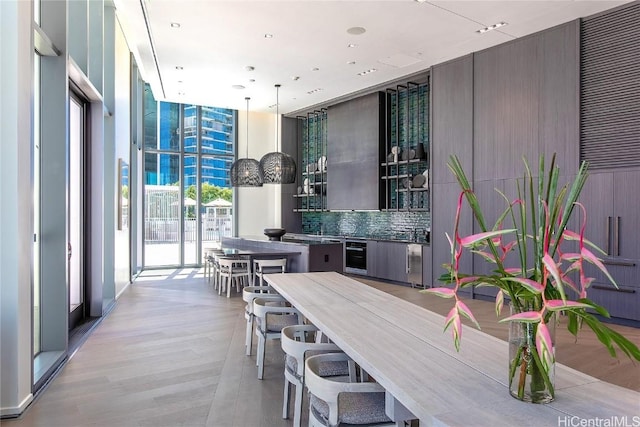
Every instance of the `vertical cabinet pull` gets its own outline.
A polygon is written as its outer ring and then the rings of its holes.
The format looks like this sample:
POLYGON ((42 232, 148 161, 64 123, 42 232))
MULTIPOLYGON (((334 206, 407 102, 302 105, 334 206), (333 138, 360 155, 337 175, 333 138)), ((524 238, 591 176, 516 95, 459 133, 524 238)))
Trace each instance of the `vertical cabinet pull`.
POLYGON ((611 220, 611 216, 607 217, 605 229, 606 231, 605 242, 606 240, 606 250, 605 248, 606 255, 611 255, 610 250, 610 236, 611 220))
POLYGON ((409 248, 407 245, 406 252, 406 273, 409 274, 410 274, 410 264, 409 260, 410 254, 409 248))
POLYGON ((614 246, 615 256, 620 256, 620 237, 619 233, 620 229, 620 216, 616 216, 614 226, 614 246))

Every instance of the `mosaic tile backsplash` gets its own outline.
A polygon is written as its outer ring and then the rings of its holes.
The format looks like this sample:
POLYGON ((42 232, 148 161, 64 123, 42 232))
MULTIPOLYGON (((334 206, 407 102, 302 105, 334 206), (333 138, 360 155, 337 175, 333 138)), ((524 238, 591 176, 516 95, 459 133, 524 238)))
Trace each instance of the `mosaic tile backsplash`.
POLYGON ((302 233, 307 234, 320 234, 336 236, 347 236, 387 240, 395 240, 414 241, 428 244, 430 231, 430 212, 424 212, 310 212, 302 214, 302 233))

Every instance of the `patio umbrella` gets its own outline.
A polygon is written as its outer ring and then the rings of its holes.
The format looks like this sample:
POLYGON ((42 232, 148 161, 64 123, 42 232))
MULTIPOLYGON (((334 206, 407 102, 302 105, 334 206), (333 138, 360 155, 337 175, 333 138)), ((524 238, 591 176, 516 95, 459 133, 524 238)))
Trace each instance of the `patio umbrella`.
POLYGON ((204 206, 211 207, 228 207, 232 206, 232 203, 226 200, 219 198, 216 199, 211 201, 205 204, 204 205, 204 206))
MULTIPOLYGON (((197 204, 197 202, 193 199, 189 197, 185 197, 184 200, 184 206, 196 206, 197 204)), ((172 203, 173 206, 176 206, 180 203, 177 201, 172 203)))

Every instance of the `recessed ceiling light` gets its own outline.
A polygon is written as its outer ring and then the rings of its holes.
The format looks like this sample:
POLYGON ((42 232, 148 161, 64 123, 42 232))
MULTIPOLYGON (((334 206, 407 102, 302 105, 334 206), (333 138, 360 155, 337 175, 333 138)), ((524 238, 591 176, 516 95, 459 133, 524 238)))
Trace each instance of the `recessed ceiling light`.
POLYGON ((186 94, 183 92, 178 92, 178 95, 181 96, 182 96, 186 94))
POLYGON ((268 33, 264 35, 264 39, 265 38, 269 39, 274 37, 273 34, 270 34, 268 33))
POLYGON ((505 22, 500 22, 493 25, 477 30, 476 32, 480 34, 486 33, 486 32, 494 30, 503 26, 507 25, 507 23, 505 22))
POLYGON ((177 83, 181 84, 184 82, 182 80, 178 80, 177 83))
POLYGON ((355 65, 356 63, 356 61, 348 61, 347 64, 350 65, 355 65))
POLYGON ((181 66, 176 66, 175 69, 178 70, 183 70, 183 67, 181 66))
POLYGON ((351 43, 346 46, 349 48, 353 48, 357 47, 357 45, 352 43, 351 43))
POLYGON ((255 81, 255 79, 249 79, 250 84, 251 83, 254 83, 255 81))
POLYGON ((253 66, 247 65, 249 66, 245 66, 245 71, 254 71, 255 69, 255 67, 253 66))
POLYGON ((310 70, 312 71, 319 71, 319 68, 315 67, 310 70))
POLYGON ((239 84, 235 84, 231 86, 233 87, 231 88, 240 90, 242 89, 245 89, 245 86, 239 84))
POLYGON ((322 88, 317 88, 307 92, 307 94, 313 94, 319 92, 323 90, 322 88))
POLYGON ((366 29, 362 27, 352 27, 348 29, 347 28, 346 32, 352 35, 360 35, 366 32, 366 29))
POLYGON ((180 28, 181 26, 181 24, 176 22, 173 22, 170 24, 171 28, 180 28))
POLYGON ((296 81, 300 79, 300 76, 293 76, 290 78, 294 81, 296 81))
POLYGON ((377 69, 374 68, 358 73, 359 76, 363 76, 377 71, 377 69))

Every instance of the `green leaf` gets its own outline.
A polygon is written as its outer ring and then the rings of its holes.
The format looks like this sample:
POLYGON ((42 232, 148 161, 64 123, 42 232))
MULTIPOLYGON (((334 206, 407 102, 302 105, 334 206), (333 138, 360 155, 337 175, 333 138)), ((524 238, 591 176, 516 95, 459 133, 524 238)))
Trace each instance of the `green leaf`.
POLYGON ((593 309, 600 315, 606 318, 610 318, 610 315, 607 310, 603 307, 597 304, 591 300, 587 298, 583 298, 578 300, 578 302, 581 302, 587 304, 593 309))
POLYGON ((613 342, 631 359, 640 360, 640 351, 636 345, 617 332, 609 328, 598 320, 595 316, 586 313, 582 316, 585 322, 596 334, 598 338, 607 348, 613 357, 617 357, 613 342))
POLYGON ((500 235, 511 233, 517 230, 512 229, 508 229, 506 230, 498 230, 479 233, 472 235, 467 236, 461 239, 461 245, 466 247, 471 246, 479 242, 490 239, 497 236, 502 236, 500 235))
POLYGON ((579 331, 579 326, 578 317, 575 313, 569 312, 568 314, 567 312, 568 320, 567 328, 571 334, 577 337, 577 335, 579 331))

